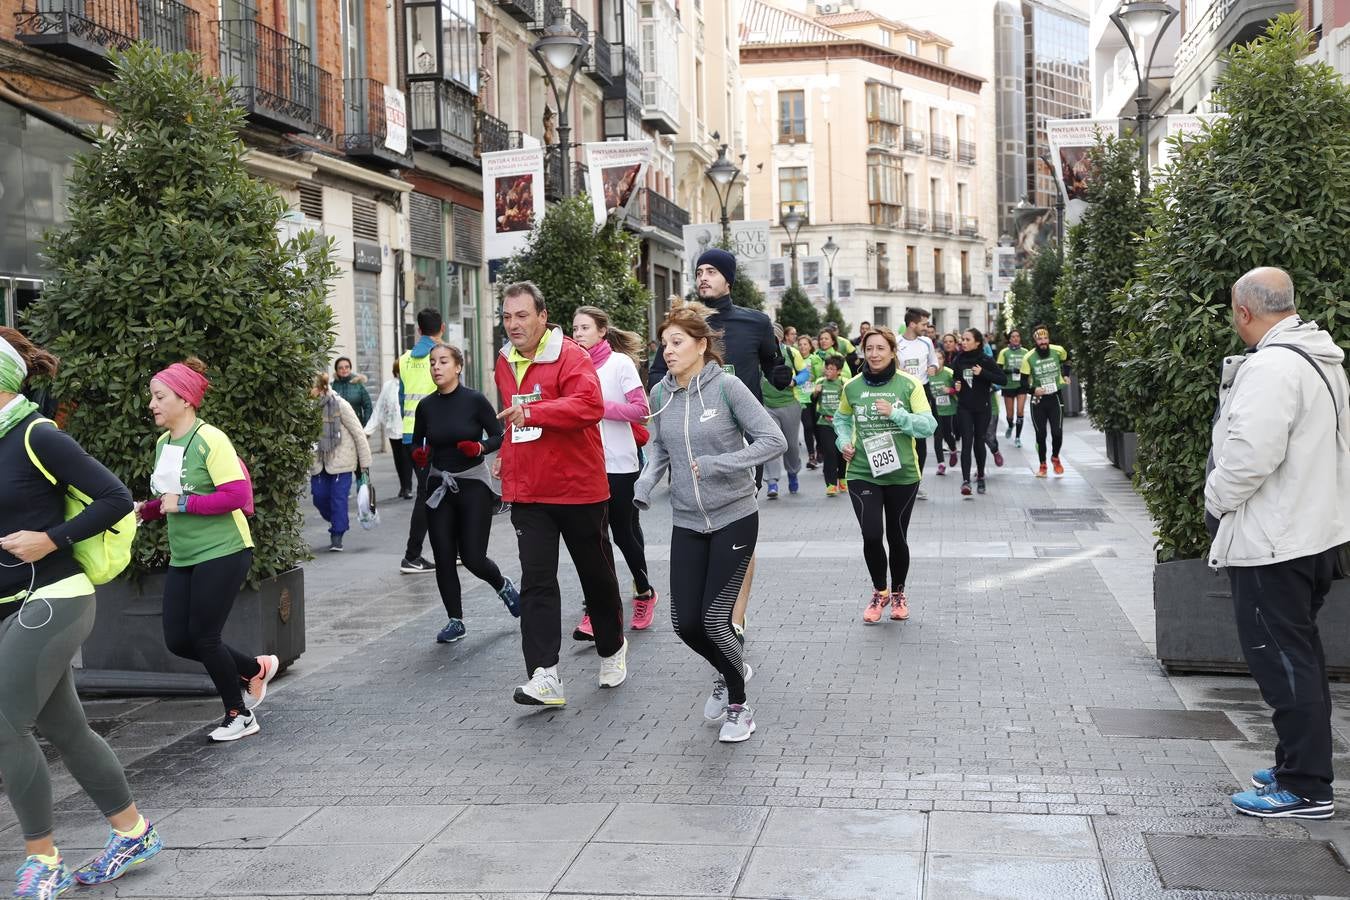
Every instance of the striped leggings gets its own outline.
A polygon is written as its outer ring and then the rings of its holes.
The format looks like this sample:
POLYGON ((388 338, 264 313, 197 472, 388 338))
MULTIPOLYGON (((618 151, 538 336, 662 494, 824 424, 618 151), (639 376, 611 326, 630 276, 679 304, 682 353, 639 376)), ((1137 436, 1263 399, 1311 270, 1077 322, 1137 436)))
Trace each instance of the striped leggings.
POLYGON ((727 682, 729 703, 741 704, 746 702, 743 658, 731 624, 733 609, 754 553, 758 530, 758 516, 757 512, 709 534, 676 527, 672 533, 670 567, 671 616, 675 631, 688 646, 711 663, 727 682))

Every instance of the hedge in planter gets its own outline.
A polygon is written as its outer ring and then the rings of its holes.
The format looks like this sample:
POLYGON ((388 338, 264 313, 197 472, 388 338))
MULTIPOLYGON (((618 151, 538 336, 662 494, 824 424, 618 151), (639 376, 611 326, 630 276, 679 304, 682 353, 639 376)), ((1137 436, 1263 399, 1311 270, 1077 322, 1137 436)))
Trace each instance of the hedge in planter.
MULTIPOLYGON (((167 364, 193 354, 205 359, 213 383, 201 415, 228 433, 251 470, 257 513, 251 527, 256 546, 250 581, 254 583, 290 569, 309 554, 298 505, 321 420, 307 392, 314 372, 324 367, 332 344, 333 317, 326 302, 327 282, 336 274, 328 244, 309 235, 281 244, 276 227, 287 206, 273 189, 247 174, 239 135, 246 116, 228 96, 226 83, 199 73, 192 53, 167 55, 142 43, 114 57, 116 77, 97 92, 117 118, 116 131, 100 131, 92 151, 76 159, 66 227, 48 236, 46 254, 55 275, 28 316, 26 327, 63 360, 53 389, 66 414, 65 426, 87 451, 114 471, 138 497, 147 497, 157 429, 147 408, 149 378, 167 364)), ((139 530, 133 566, 141 573, 167 564, 167 537, 161 522, 139 530)))
POLYGON ((1299 312, 1329 330, 1342 347, 1350 347, 1350 169, 1350 90, 1326 64, 1303 64, 1313 43, 1295 15, 1276 18, 1261 39, 1230 52, 1214 101, 1228 113, 1197 140, 1176 144, 1174 158, 1150 200, 1150 223, 1140 252, 1138 282, 1130 288, 1144 312, 1142 325, 1126 337, 1132 357, 1128 376, 1136 387, 1141 487, 1157 527, 1159 561, 1201 556, 1209 540, 1203 522, 1203 481, 1222 356, 1243 350, 1229 323, 1231 285, 1250 268, 1263 265, 1284 267, 1293 277, 1299 312))

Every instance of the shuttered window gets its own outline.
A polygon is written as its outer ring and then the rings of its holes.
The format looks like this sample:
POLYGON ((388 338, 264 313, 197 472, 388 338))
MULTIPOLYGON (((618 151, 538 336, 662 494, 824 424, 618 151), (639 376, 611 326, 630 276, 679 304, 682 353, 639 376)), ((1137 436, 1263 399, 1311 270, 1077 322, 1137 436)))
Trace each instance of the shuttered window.
POLYGON ((482 213, 456 204, 452 211, 453 239, 453 257, 455 261, 476 266, 481 265, 483 256, 482 240, 483 236, 482 213))
POLYGON ((310 182, 299 184, 300 208, 306 218, 319 222, 323 220, 323 195, 321 185, 310 182))
POLYGON ((352 210, 352 220, 353 236, 359 240, 379 243, 378 214, 376 202, 354 196, 352 210))
POLYGON ((445 245, 444 227, 441 200, 427 195, 414 193, 410 197, 410 249, 413 254, 436 259, 444 259, 445 245))

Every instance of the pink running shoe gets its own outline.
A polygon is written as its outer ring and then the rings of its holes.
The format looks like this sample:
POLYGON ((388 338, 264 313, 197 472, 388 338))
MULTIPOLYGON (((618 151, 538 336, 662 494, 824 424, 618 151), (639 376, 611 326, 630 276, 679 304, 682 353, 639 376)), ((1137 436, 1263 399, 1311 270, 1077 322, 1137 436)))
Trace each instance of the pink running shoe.
POLYGON ((994 460, 996 467, 1002 467, 1004 464, 1004 458, 1000 451, 995 451, 993 455, 994 460))
POLYGON ((574 640, 579 641, 594 641, 594 635, 589 615, 585 614, 576 627, 573 633, 574 640))
POLYGON ((874 591, 871 599, 863 614, 863 620, 865 624, 877 624, 881 619, 882 613, 885 607, 889 604, 891 599, 889 594, 884 594, 879 591, 874 591))
POLYGON ((632 630, 645 630, 650 627, 653 621, 655 608, 659 599, 656 591, 653 587, 646 595, 635 596, 633 600, 633 611, 631 626, 632 630))
POLYGON ((258 707, 264 700, 268 685, 278 672, 279 668, 279 658, 274 655, 264 655, 256 658, 260 668, 259 674, 248 680, 245 695, 245 708, 250 711, 258 707))
POLYGON ((946 472, 946 466, 943 462, 939 462, 937 468, 937 476, 945 476, 946 472))
POLYGON ((958 454, 955 450, 949 452, 948 465, 950 467, 955 467, 958 463, 958 454))
POLYGON ((909 610, 907 602, 907 597, 904 591, 892 592, 892 605, 890 618, 894 621, 902 621, 908 619, 909 615, 909 610))

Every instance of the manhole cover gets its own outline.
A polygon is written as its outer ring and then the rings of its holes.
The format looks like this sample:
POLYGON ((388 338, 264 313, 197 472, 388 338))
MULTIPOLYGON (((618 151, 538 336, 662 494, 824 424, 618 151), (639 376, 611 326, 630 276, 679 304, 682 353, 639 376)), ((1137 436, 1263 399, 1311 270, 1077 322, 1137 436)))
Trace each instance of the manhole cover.
POLYGON ((1168 834, 1145 834, 1144 839, 1164 888, 1170 890, 1228 891, 1256 894, 1350 896, 1350 872, 1326 842, 1260 838, 1199 836, 1168 834))
POLYGON ((1034 522, 1107 523, 1111 521, 1104 510, 1096 508, 1028 508, 1027 513, 1034 522))
POLYGON ((1247 738, 1236 727, 1223 711, 1091 708, 1089 712, 1095 725, 1104 736, 1196 740, 1243 741, 1247 738))

